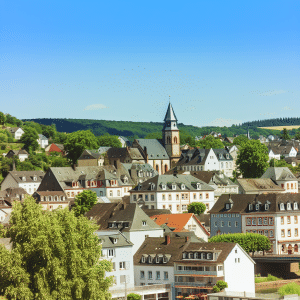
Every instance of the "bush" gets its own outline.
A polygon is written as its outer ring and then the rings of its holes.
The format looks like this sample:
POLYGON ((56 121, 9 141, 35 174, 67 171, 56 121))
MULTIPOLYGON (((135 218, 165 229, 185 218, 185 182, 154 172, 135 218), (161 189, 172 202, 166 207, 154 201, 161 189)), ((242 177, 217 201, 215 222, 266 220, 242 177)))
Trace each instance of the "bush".
POLYGON ((1 147, 1 150, 5 150, 6 149, 6 145, 4 144, 3 143, 0 147, 1 147))
POLYGON ((223 289, 228 287, 228 284, 224 281, 221 280, 217 281, 216 285, 218 286, 220 290, 224 290, 223 289))
POLYGON ((213 287, 213 292, 217 293, 220 292, 220 288, 216 285, 214 286, 213 287))
POLYGON ((278 291, 281 296, 287 295, 296 294, 300 295, 300 286, 298 285, 294 282, 287 284, 279 288, 278 291))
POLYGON ((141 300, 141 295, 133 293, 131 293, 127 295, 127 300, 141 300))

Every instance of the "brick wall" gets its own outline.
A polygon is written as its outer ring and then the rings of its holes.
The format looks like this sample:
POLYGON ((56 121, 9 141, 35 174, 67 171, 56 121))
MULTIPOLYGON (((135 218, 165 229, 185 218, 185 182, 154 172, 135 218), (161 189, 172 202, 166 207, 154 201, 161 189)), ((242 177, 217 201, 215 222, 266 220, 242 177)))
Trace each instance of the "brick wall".
POLYGON ((265 289, 278 288, 289 283, 294 282, 300 285, 300 279, 291 279, 289 280, 285 280, 273 281, 269 282, 255 283, 255 291, 258 292, 265 289))

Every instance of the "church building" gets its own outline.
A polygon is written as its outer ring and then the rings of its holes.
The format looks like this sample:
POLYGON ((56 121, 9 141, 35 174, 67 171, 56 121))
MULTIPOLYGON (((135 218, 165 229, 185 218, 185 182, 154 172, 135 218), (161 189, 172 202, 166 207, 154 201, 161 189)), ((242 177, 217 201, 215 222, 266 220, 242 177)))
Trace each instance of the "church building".
POLYGON ((149 164, 161 175, 167 172, 171 168, 173 168, 178 161, 181 155, 180 148, 180 140, 179 131, 177 125, 177 119, 172 106, 170 102, 164 119, 164 124, 162 132, 162 140, 154 139, 134 139, 132 146, 134 148, 138 148, 147 163, 149 164))

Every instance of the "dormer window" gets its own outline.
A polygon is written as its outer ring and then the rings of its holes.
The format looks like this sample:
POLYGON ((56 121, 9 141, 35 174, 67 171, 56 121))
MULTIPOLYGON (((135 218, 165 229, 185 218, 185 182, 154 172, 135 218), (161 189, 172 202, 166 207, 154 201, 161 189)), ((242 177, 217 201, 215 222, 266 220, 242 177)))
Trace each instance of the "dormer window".
POLYGON ((176 190, 176 184, 173 183, 172 186, 172 190, 176 190))
POLYGON ((187 253, 184 252, 182 255, 183 255, 183 259, 187 258, 187 253))
POLYGON ((256 210, 259 210, 260 206, 259 204, 256 204, 255 207, 256 210))
POLYGON ((297 210, 298 208, 298 203, 296 202, 294 202, 294 210, 297 210))
POLYGON ((146 221, 142 221, 142 226, 146 226, 147 224, 147 222, 146 221))
POLYGON ((146 262, 145 256, 142 256, 141 258, 141 262, 144 263, 146 262))
POLYGON ((248 206, 249 211, 252 211, 253 210, 253 206, 254 205, 250 204, 248 206))
POLYGON ((26 177, 24 175, 22 178, 23 181, 26 181, 26 177))
POLYGON ((287 205, 287 210, 291 210, 291 203, 288 202, 287 205))
POLYGON ((37 181, 37 177, 35 175, 33 178, 34 181, 37 181))
POLYGON ((142 186, 139 182, 138 186, 138 190, 141 190, 142 188, 142 186))
POLYGON ((181 184, 181 189, 184 190, 185 190, 185 184, 181 184))
POLYGON ((269 208, 269 204, 266 203, 265 206, 265 210, 268 210, 269 208))
POLYGON ((282 202, 280 205, 280 210, 285 210, 284 205, 282 202))
POLYGON ((231 207, 231 204, 230 203, 226 203, 225 207, 228 211, 231 207))
POLYGON ((197 190, 200 190, 201 188, 201 184, 198 182, 196 185, 197 190))
POLYGON ((168 262, 168 258, 165 256, 163 256, 163 263, 167 263, 168 262))
POLYGON ((148 263, 152 263, 153 260, 151 256, 149 254, 148 259, 148 263))
POLYGON ((162 189, 165 190, 166 190, 166 185, 164 184, 162 184, 162 189))
POLYGON ((117 238, 113 238, 112 241, 113 244, 117 244, 117 238))
POLYGON ((229 159, 229 154, 226 154, 226 159, 229 159))
POLYGON ((213 254, 211 253, 207 253, 207 258, 208 260, 212 260, 213 258, 213 254))
POLYGON ((159 263, 159 256, 156 256, 156 258, 155 262, 158 263, 159 263))
POLYGON ((150 186, 151 190, 154 190, 155 188, 155 184, 153 183, 152 182, 150 186))
POLYGON ((193 253, 189 253, 189 258, 192 259, 194 258, 194 254, 193 253))
POLYGON ((219 155, 220 160, 221 158, 222 160, 222 156, 223 157, 221 153, 219 155))

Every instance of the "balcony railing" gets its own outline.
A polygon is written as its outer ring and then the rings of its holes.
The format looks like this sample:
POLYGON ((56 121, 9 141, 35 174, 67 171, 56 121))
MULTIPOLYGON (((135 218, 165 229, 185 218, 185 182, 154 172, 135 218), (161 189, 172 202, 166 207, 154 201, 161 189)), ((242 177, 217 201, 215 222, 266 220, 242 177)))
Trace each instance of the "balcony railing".
POLYGON ((203 271, 187 270, 175 270, 175 274, 174 274, 175 276, 184 275, 201 275, 212 276, 216 276, 218 275, 218 271, 203 271))
POLYGON ((175 282, 175 287, 179 287, 177 288, 184 287, 191 287, 208 288, 212 288, 214 284, 215 283, 209 282, 201 282, 197 281, 199 282, 175 282))

